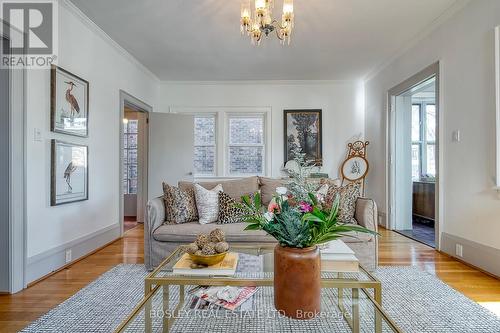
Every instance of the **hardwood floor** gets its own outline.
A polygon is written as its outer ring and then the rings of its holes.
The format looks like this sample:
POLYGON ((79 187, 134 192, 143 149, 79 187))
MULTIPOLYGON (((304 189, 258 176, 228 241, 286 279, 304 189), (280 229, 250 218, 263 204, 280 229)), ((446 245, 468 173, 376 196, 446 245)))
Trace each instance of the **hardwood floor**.
MULTIPOLYGON (((0 332, 16 332, 52 308, 59 304, 115 265, 121 263, 143 263, 143 226, 139 225, 125 234, 123 238, 115 242, 86 258, 15 295, 0 295, 0 332)), ((490 306, 500 305, 500 280, 483 273, 452 258, 437 252, 433 249, 425 245, 388 230, 382 228, 379 247, 379 258, 381 266, 405 265, 413 265, 437 276, 452 287, 478 302, 488 302, 490 306)))

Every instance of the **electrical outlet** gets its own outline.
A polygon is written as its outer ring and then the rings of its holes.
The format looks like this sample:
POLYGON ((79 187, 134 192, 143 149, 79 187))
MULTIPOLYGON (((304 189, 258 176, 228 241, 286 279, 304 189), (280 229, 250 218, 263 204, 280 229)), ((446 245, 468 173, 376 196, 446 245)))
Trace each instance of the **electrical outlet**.
POLYGON ((463 246, 460 244, 456 244, 456 255, 459 257, 463 257, 463 246))
POLYGON ((65 262, 68 263, 72 261, 72 251, 73 250, 70 249, 66 250, 65 255, 65 262))
POLYGON ((461 138, 461 135, 460 130, 454 130, 452 133, 452 142, 460 142, 461 138))

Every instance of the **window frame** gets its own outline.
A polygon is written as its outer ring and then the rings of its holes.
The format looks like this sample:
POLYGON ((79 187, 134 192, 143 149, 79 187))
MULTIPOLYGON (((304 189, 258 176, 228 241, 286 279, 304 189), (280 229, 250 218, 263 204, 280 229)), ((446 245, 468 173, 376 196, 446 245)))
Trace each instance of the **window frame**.
POLYGON ((261 176, 270 176, 272 172, 272 157, 271 153, 272 149, 271 135, 272 121, 272 107, 227 107, 223 106, 195 107, 183 107, 171 106, 168 112, 197 116, 202 116, 208 114, 212 114, 216 115, 216 174, 212 176, 194 175, 194 179, 232 179, 248 177, 251 174, 243 174, 239 175, 233 174, 229 174, 229 157, 226 151, 226 144, 229 140, 229 128, 227 124, 226 118, 231 114, 246 116, 260 114, 263 118, 264 134, 263 171, 261 176))
POLYGON ((228 177, 246 177, 255 175, 264 176, 266 173, 266 117, 265 113, 259 112, 240 112, 236 113, 234 112, 230 112, 225 114, 224 118, 225 126, 224 147, 225 154, 224 161, 226 161, 224 171, 224 175, 228 177), (231 173, 230 168, 230 147, 262 147, 262 172, 254 174, 236 173, 231 173), (230 139, 230 120, 237 118, 258 118, 262 119, 262 129, 263 135, 261 144, 231 144, 230 139))
MULTIPOLYGON (((215 148, 214 170, 212 174, 197 174, 194 168, 194 157, 193 160, 193 172, 194 172, 193 176, 196 178, 211 178, 216 177, 218 168, 218 149, 219 151, 218 142, 218 117, 217 113, 209 112, 205 112, 203 113, 199 113, 193 114, 193 126, 194 124, 194 118, 205 118, 214 117, 214 127, 215 125, 214 134, 215 138, 213 147, 215 148)), ((210 147, 213 145, 197 145, 194 141, 193 148, 194 153, 194 148, 199 147, 210 147)), ((193 133, 194 135, 194 130, 193 133)))
MULTIPOLYGON (((432 105, 436 107, 436 103, 429 103, 425 101, 421 101, 417 102, 411 102, 412 107, 415 106, 419 106, 420 124, 419 123, 420 133, 420 140, 417 141, 411 140, 411 145, 419 145, 419 179, 417 180, 413 179, 413 181, 435 181, 435 175, 433 179, 429 176, 427 168, 427 148, 430 144, 436 147, 436 138, 433 140, 428 140, 427 137, 427 105, 432 105)), ((437 159, 437 156, 434 157, 437 159)))

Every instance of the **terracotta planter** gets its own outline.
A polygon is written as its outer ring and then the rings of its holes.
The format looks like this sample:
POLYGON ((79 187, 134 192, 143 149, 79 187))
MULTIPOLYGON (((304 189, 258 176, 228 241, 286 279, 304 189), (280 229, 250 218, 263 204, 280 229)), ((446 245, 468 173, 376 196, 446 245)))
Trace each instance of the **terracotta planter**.
POLYGON ((312 319, 320 312, 321 270, 320 252, 317 246, 301 249, 284 247, 277 245, 274 251, 274 300, 276 309, 282 314, 295 319, 312 319))

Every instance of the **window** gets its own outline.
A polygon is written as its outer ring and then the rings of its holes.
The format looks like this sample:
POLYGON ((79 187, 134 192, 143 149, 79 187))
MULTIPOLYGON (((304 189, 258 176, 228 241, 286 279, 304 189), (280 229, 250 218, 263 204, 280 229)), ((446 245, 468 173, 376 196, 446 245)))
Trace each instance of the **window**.
POLYGON ((215 115, 205 115, 201 116, 194 116, 194 173, 198 176, 214 176, 216 172, 216 119, 215 115))
POLYGON ((424 102, 420 103, 412 103, 412 123, 411 127, 412 145, 412 177, 414 181, 425 179, 434 179, 436 175, 436 109, 435 104, 428 104, 424 102))
POLYGON ((264 120, 262 115, 255 116, 249 115, 240 116, 238 115, 230 115, 228 118, 229 140, 228 145, 229 175, 262 174, 264 168, 263 164, 264 148, 264 120))
POLYGON ((124 151, 124 169, 123 167, 124 175, 124 181, 123 186, 124 194, 137 194, 137 160, 138 120, 134 119, 134 120, 131 119, 123 124, 124 128, 123 133, 124 131, 124 151))
POLYGON ((227 176, 234 177, 261 174, 265 174, 265 113, 228 113, 221 111, 216 113, 196 114, 194 118, 194 161, 193 159, 195 177, 214 177, 227 176), (222 148, 218 149, 217 144, 221 144, 222 148), (223 127, 225 130, 217 130, 223 127))

